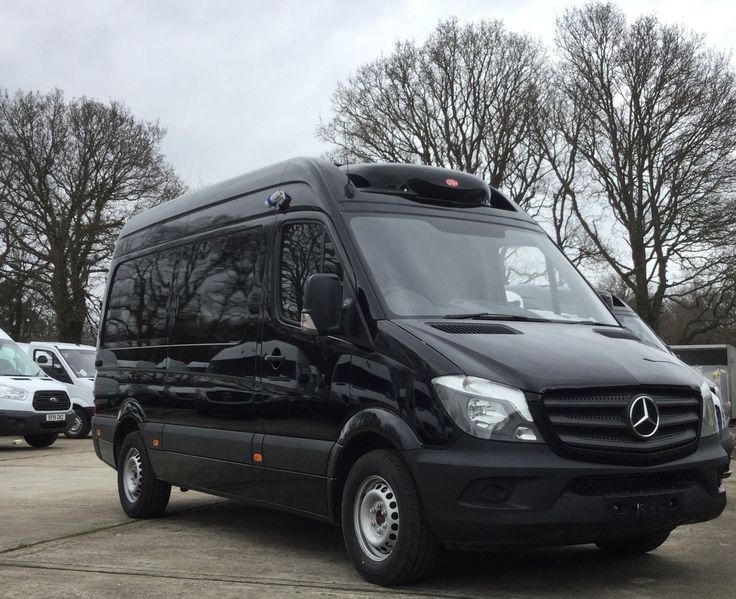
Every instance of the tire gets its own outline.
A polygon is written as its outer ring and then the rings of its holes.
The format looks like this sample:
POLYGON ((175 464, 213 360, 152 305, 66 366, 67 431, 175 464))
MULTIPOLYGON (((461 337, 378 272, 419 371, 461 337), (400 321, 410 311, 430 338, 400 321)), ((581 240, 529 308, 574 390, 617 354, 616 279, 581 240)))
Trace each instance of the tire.
POLYGON ((645 554, 658 548, 667 540, 671 532, 670 530, 653 532, 648 535, 612 541, 600 542, 596 544, 600 549, 608 553, 621 556, 632 556, 645 554))
POLYGON ((355 567, 362 577, 369 582, 385 586, 400 585, 418 581, 428 575, 436 562, 440 549, 440 543, 432 534, 422 508, 415 485, 408 469, 396 452, 387 450, 374 450, 358 459, 348 474, 344 489, 341 510, 342 529, 346 547, 355 567))
POLYGON ((133 431, 124 438, 118 456, 117 475, 119 498, 123 509, 130 518, 148 518, 159 517, 164 513, 170 497, 171 485, 156 478, 152 469, 143 438, 138 431, 133 431))
POLYGON ((91 419, 88 414, 87 411, 80 407, 76 406, 74 408, 74 415, 67 426, 64 435, 68 438, 77 439, 86 437, 89 433, 91 429, 91 419))
POLYGON ((57 433, 46 434, 32 435, 24 436, 25 441, 32 447, 37 448, 43 448, 51 446, 57 439, 57 433))

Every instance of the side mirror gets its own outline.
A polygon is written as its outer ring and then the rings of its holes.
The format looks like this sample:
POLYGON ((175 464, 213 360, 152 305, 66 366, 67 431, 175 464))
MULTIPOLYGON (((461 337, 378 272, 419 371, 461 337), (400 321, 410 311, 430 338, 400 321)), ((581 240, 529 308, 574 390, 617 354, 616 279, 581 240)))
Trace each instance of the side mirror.
POLYGON ((40 354, 36 359, 36 363, 40 365, 47 365, 49 362, 47 356, 43 354, 40 354))
POLYGON ((302 330, 322 335, 340 332, 342 319, 342 283, 336 274, 312 274, 308 279, 305 286, 303 306, 301 314, 301 326, 302 330))

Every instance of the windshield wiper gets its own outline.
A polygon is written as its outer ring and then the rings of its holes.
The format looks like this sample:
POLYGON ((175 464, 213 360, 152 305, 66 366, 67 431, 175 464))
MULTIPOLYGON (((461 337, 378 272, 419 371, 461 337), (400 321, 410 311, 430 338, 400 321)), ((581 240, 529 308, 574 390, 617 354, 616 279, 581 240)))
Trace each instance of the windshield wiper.
POLYGON ((477 313, 451 314, 443 316, 444 319, 466 319, 489 320, 503 320, 514 321, 537 322, 550 322, 549 319, 538 317, 531 317, 522 315, 490 313, 486 312, 477 313))

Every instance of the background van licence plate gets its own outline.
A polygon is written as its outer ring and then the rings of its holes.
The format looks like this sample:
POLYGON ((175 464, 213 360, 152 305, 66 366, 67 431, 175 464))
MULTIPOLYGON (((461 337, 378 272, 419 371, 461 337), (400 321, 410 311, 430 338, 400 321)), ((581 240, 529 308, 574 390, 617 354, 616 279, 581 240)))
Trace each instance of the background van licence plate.
POLYGON ((46 417, 46 421, 64 421, 65 419, 65 414, 47 414, 46 417))

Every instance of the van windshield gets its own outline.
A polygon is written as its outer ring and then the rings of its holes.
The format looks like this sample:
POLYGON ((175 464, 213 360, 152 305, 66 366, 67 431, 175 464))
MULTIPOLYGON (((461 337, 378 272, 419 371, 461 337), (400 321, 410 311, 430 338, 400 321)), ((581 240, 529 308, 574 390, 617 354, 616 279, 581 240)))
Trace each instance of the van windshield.
POLYGON ((543 233, 521 228, 455 218, 389 214, 354 215, 350 220, 350 226, 386 307, 396 317, 432 317, 536 320, 619 326, 600 299, 550 239, 543 233))
POLYGON ((97 353, 93 350, 61 349, 60 352, 77 377, 90 378, 94 378, 96 373, 95 361, 97 353))
POLYGON ((29 377, 42 376, 46 376, 29 356, 18 346, 13 341, 0 339, 0 376, 25 376, 29 377))

